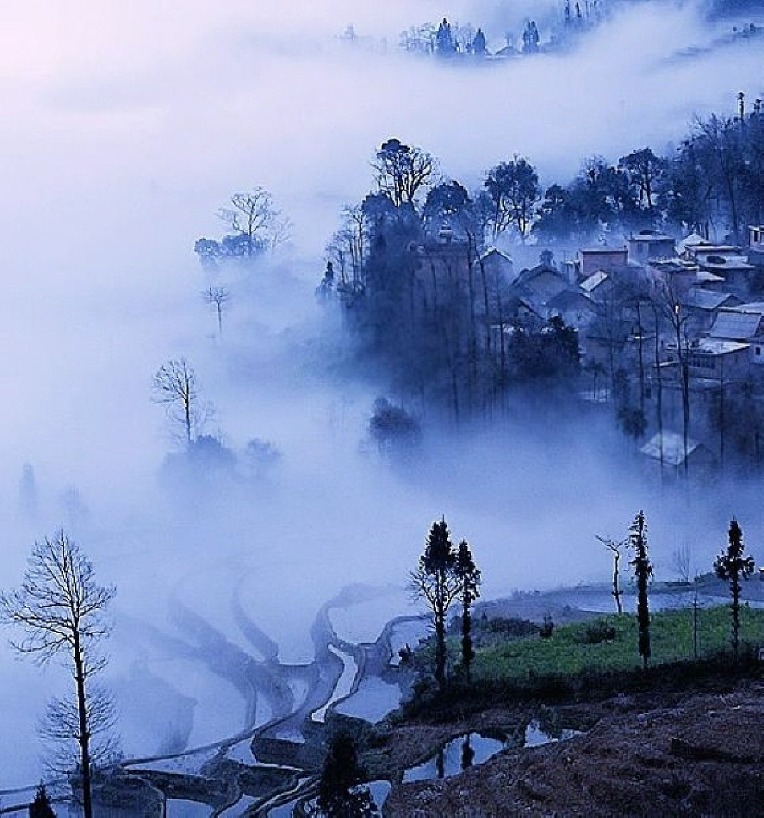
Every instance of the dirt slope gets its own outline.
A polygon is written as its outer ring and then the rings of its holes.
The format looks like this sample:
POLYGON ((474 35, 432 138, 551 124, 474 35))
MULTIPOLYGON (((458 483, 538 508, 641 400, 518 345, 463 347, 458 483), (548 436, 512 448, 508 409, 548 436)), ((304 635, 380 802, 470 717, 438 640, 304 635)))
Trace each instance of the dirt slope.
POLYGON ((394 786, 384 808, 384 816, 420 818, 495 818, 518 815, 541 816, 649 816, 653 818, 664 816, 764 816, 764 685, 757 681, 726 695, 692 695, 673 706, 626 713, 608 713, 586 734, 558 744, 506 753, 450 779, 394 786))

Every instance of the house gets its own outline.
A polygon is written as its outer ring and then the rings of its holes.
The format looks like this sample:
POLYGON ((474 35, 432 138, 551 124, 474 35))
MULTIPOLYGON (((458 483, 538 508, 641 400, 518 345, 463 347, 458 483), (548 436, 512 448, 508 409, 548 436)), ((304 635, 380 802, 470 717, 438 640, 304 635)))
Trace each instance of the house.
POLYGON ((699 266, 695 263, 677 257, 673 259, 654 260, 647 263, 646 268, 647 275, 656 281, 662 281, 670 288, 671 292, 681 296, 691 287, 699 284, 698 278, 699 266))
POLYGON ((708 337, 698 339, 691 342, 687 350, 687 363, 690 377, 711 379, 720 382, 743 381, 749 373, 750 365, 750 343, 718 339, 708 337))
POLYGON ((750 342, 755 338, 764 336, 764 314, 757 312, 744 312, 737 308, 719 310, 709 333, 710 338, 739 341, 744 342, 750 342))
POLYGON ((649 261, 657 259, 673 258, 676 254, 676 247, 675 240, 671 237, 652 230, 644 230, 627 240, 628 254, 628 261, 634 264, 643 265, 649 261))
POLYGON ((723 278, 725 282, 725 289, 742 297, 747 297, 751 292, 753 275, 757 272, 757 268, 748 262, 746 255, 729 253, 725 255, 713 254, 698 256, 698 263, 701 270, 723 278))
POLYGON ((683 249, 682 257, 687 260, 701 263, 709 256, 715 256, 726 257, 739 256, 741 253, 741 247, 737 245, 715 244, 707 240, 703 239, 699 241, 689 242, 689 238, 682 243, 683 249))
POLYGON ((707 289, 712 290, 724 291, 726 281, 723 276, 716 275, 706 270, 698 269, 695 276, 695 282, 697 286, 701 286, 707 289))
POLYGON ((747 255, 748 263, 756 267, 758 272, 764 270, 764 226, 758 225, 756 226, 749 226, 749 245, 747 255))
POLYGON ((596 302, 605 300, 612 290, 613 286, 612 277, 605 272, 600 270, 589 276, 580 282, 580 287, 584 294, 596 302))
POLYGON ((717 291, 698 286, 692 286, 678 299, 683 311, 687 316, 687 333, 692 337, 707 333, 715 321, 717 312, 721 309, 739 306, 741 301, 738 297, 730 293, 717 291))
POLYGON ((627 247, 619 248, 600 246, 589 248, 583 248, 578 251, 578 274, 580 278, 586 278, 599 271, 610 273, 625 270, 628 266, 628 251, 627 247))
POLYGON ((512 259, 504 253, 496 248, 490 248, 480 257, 480 263, 485 273, 491 280, 498 281, 504 281, 510 284, 515 278, 514 267, 512 259))
MULTIPOLYGON (((663 474, 672 474, 677 477, 683 476, 685 465, 685 452, 684 439, 682 434, 671 431, 664 430, 662 435, 658 432, 644 445, 640 448, 640 452, 645 456, 653 468, 662 469, 663 474)), ((714 467, 716 459, 712 451, 703 444, 688 437, 687 446, 687 471, 696 475, 699 471, 704 475, 714 467)))
POLYGON ((545 261, 532 268, 523 270, 514 282, 512 289, 514 293, 532 304, 535 310, 541 313, 546 312, 548 303, 553 297, 566 290, 571 286, 560 271, 552 263, 545 261))
MULTIPOLYGON (((764 364, 764 337, 756 335, 750 337, 751 351, 751 360, 753 364, 759 366, 764 364)), ((738 305, 731 310, 737 312, 744 314, 750 314, 764 316, 764 302, 750 302, 738 305)))
POLYGON ((754 226, 749 226, 749 246, 750 250, 764 254, 764 225, 756 225, 754 226))
POLYGON ((759 314, 764 315, 764 301, 755 301, 753 302, 747 302, 739 304, 730 309, 731 311, 749 314, 759 314))
POLYGON ((597 317, 597 308, 593 301, 578 288, 574 289, 564 290, 551 298, 547 303, 548 318, 556 315, 560 316, 566 325, 581 329, 587 329, 597 317))
POLYGON ((692 258, 691 253, 693 248, 708 242, 705 238, 697 233, 692 233, 678 242, 676 248, 677 254, 682 258, 692 258))

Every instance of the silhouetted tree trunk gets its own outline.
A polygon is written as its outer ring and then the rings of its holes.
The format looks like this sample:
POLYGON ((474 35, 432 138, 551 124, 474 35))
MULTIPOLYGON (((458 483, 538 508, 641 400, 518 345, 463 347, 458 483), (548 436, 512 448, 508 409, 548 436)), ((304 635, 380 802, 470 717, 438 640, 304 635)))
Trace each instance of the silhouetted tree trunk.
POLYGON ((462 663, 465 669, 468 682, 471 678, 471 665, 474 655, 472 636, 472 623, 471 608, 473 603, 479 596, 480 592, 481 574, 475 564, 469 545, 466 540, 462 540, 459 544, 456 558, 455 573, 459 583, 459 594, 462 606, 462 663))
POLYGON ((638 591, 637 614, 639 636, 638 641, 639 652, 643 662, 643 669, 647 669, 648 661, 651 655, 650 626, 650 619, 648 603, 648 582, 652 576, 653 570, 648 555, 646 529, 644 513, 640 511, 636 516, 630 530, 630 544, 634 551, 635 557, 630 563, 634 568, 638 591))
POLYGON ((660 323, 660 313, 655 303, 651 302, 654 314, 655 328, 655 342, 654 346, 656 381, 656 416, 659 439, 659 455, 661 482, 663 481, 664 473, 663 405, 663 385, 660 355, 660 335, 659 331, 660 323))

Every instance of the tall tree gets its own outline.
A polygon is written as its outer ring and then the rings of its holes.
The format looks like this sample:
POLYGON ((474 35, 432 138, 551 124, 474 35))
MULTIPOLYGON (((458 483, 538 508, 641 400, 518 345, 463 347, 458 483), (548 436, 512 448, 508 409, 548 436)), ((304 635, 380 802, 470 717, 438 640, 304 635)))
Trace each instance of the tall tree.
POLYGON ((203 297, 206 303, 215 309, 217 320, 219 336, 222 335, 222 325, 223 315, 230 301, 230 291, 224 286, 216 285, 218 286, 211 286, 203 292, 203 297))
POLYGON ((387 194, 396 207, 406 204, 414 204, 415 198, 419 190, 428 184, 434 169, 434 160, 430 154, 418 147, 406 145, 396 138, 392 138, 385 141, 377 152, 372 165, 376 173, 377 181, 380 191, 387 194))
POLYGON ((366 773, 358 758, 356 746, 353 737, 345 733, 337 733, 331 737, 322 771, 319 786, 319 793, 315 808, 309 812, 312 816, 327 818, 374 818, 380 814, 367 787, 360 786, 365 779, 366 773))
POLYGON ((182 429, 182 435, 189 447, 204 420, 205 411, 202 405, 201 397, 193 367, 184 357, 172 359, 163 364, 155 374, 153 380, 153 401, 166 407, 167 414, 172 423, 182 429))
POLYGON ((219 209, 218 217, 227 224, 242 241, 243 255, 251 257, 269 247, 273 247, 287 237, 289 230, 289 222, 282 217, 280 212, 275 206, 272 194, 262 186, 255 186, 251 191, 235 193, 230 197, 230 205, 219 209))
POLYGON ((732 619, 732 644, 735 660, 738 656, 739 644, 739 619, 740 607, 739 602, 741 589, 740 578, 746 579, 754 572, 755 564, 753 557, 743 555, 744 549, 742 529, 734 518, 730 523, 727 548, 718 555, 714 563, 714 567, 717 577, 728 582, 732 601, 731 607, 732 619))
POLYGON ((629 540, 634 552, 634 559, 629 563, 633 566, 637 584, 638 596, 637 605, 638 635, 638 649, 643 662, 643 668, 646 669, 651 655, 650 624, 650 619, 648 603, 648 583, 652 576, 653 570, 648 554, 646 527, 644 514, 641 510, 636 516, 630 528, 629 540))
POLYGON ((435 677, 441 688, 446 684, 446 618, 450 606, 460 593, 461 584, 455 572, 457 556, 452 544, 446 521, 433 522, 427 538, 424 552, 420 557, 417 570, 411 573, 412 588, 416 596, 425 600, 432 613, 436 640, 435 677))
POLYGON ((472 229, 473 216, 471 210, 472 203, 467 191, 459 182, 451 181, 434 185, 428 192, 422 212, 425 227, 432 234, 437 234, 445 222, 462 234, 472 229))
POLYGON ((549 242, 565 241, 573 234, 580 238, 581 226, 578 222, 577 214, 573 205, 573 198, 569 190, 558 184, 553 184, 546 189, 537 209, 537 219, 532 227, 533 234, 538 236, 542 241, 549 242))
POLYGON ((60 717, 58 724, 62 738, 75 739, 79 747, 79 772, 81 776, 84 818, 93 818, 91 782, 92 778, 92 740, 95 729, 94 717, 103 726, 102 698, 96 702, 91 695, 90 679, 105 665, 97 650, 98 645, 109 632, 109 625, 105 618, 105 611, 115 594, 114 586, 101 586, 96 581, 92 564, 62 529, 51 538, 35 544, 20 588, 0 594, 0 615, 2 622, 20 628, 25 634, 11 643, 19 653, 32 656, 43 665, 57 655, 65 652, 74 678, 74 706, 64 700, 53 702, 48 712, 60 717))
POLYGON ((481 573, 474 561, 468 542, 463 539, 459 543, 454 570, 460 585, 459 596, 462 607, 461 627, 462 633, 461 643, 462 663, 465 669, 468 681, 470 680, 471 666, 474 655, 472 636, 472 604, 480 596, 481 573))
POLYGON ((667 189, 665 193, 667 218, 671 221, 686 230, 697 233, 708 239, 714 186, 712 177, 708 172, 707 157, 698 137, 684 139, 677 155, 669 165, 667 189))
POLYGON ((531 227, 536 205, 540 197, 540 189, 536 170, 528 160, 517 155, 512 161, 500 163, 489 171, 484 183, 493 203, 492 223, 494 240, 511 225, 515 228, 522 241, 526 239, 531 227))
POLYGON ((648 146, 630 153, 619 160, 619 169, 625 172, 634 199, 642 209, 646 211, 651 222, 655 222, 657 200, 662 192, 668 167, 667 159, 655 155, 648 146))

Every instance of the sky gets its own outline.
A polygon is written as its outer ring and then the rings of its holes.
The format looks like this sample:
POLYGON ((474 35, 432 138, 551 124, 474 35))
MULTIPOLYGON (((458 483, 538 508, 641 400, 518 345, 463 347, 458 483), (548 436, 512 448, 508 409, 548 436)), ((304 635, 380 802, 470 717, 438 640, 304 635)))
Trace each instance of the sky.
MULTIPOLYGON (((596 558, 595 533, 618 535, 641 506, 653 515, 658 558, 667 565, 672 543, 691 536, 704 560, 715 551, 733 507, 726 495, 664 502, 622 463, 623 450, 589 418, 563 428, 552 446, 547 430, 521 420, 507 428, 477 428, 433 438, 417 463, 398 469, 379 459, 363 439, 371 403, 386 387, 372 376, 345 380, 326 372, 337 328, 324 321, 311 295, 342 205, 362 198, 373 183, 369 161, 380 142, 393 135, 434 153, 442 175, 477 187, 486 168, 517 153, 529 156, 545 182, 570 179, 586 154, 616 158, 647 143, 660 150, 681 138, 699 113, 731 112, 738 90, 759 97, 761 48, 719 47, 691 58, 678 55, 690 46, 707 46, 731 27, 709 27, 693 3, 628 3, 572 52, 475 67, 447 65, 398 53, 399 31, 442 16, 483 26, 493 50, 539 6, 471 0, 447 5, 401 0, 384 4, 296 0, 287 6, 247 2, 77 2, 65 4, 7 2, 0 34, 0 149, 3 157, 4 299, 0 299, 4 435, 0 440, 0 586, 18 585, 31 542, 64 525, 72 529, 104 580, 118 585, 110 681, 123 698, 123 742, 130 753, 156 750, 163 730, 142 721, 136 678, 150 676, 171 702, 199 701, 191 740, 221 738, 238 727, 242 706, 235 692, 200 660, 179 660, 168 646, 168 635, 189 639, 172 612, 190 606, 244 651, 248 647, 230 612, 235 593, 244 594, 251 616, 279 640, 285 661, 310 660, 308 630, 318 608, 348 581, 401 586, 432 520, 445 513, 457 537, 468 536, 480 558, 488 595, 607 576, 608 561, 596 558), (248 483, 177 490, 161 478, 162 462, 173 446, 161 408, 150 402, 151 377, 164 360, 188 356, 216 413, 207 428, 237 452, 253 437, 271 439, 284 455, 270 475, 248 483), (222 340, 199 292, 209 284, 192 253, 195 238, 223 233, 215 214, 232 192, 266 186, 293 223, 291 246, 252 276, 229 275, 232 303, 222 340), (32 463, 39 495, 36 517, 19 513, 18 484, 25 463, 32 463), (353 46, 336 39, 351 21, 362 40, 353 46), (220 712, 208 710, 211 701, 230 703, 220 712)), ((32 729, 49 693, 66 681, 56 669, 42 672, 0 648, 4 692, 0 704, 0 789, 38 781, 40 748, 32 729)))

